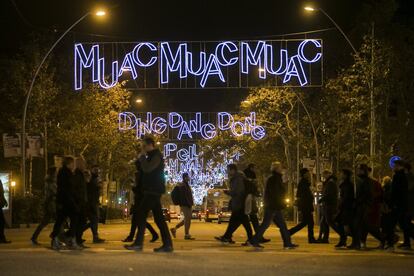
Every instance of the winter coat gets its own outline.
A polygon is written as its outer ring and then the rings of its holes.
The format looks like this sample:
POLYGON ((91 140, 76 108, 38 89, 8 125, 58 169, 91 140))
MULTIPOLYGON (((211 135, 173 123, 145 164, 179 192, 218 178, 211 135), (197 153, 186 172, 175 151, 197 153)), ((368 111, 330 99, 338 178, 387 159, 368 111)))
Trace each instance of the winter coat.
POLYGON ((248 168, 247 167, 244 171, 244 173, 246 177, 247 178, 252 180, 256 180, 257 179, 256 174, 254 171, 248 168))
POLYGON ((229 178, 229 189, 227 193, 227 194, 231 196, 231 199, 229 203, 229 206, 232 211, 242 211, 244 208, 246 196, 245 183, 245 177, 243 173, 241 172, 237 172, 234 176, 229 178))
POLYGON ((281 173, 276 172, 272 172, 272 175, 267 179, 264 194, 264 205, 266 209, 271 210, 281 210, 285 208, 285 203, 284 201, 286 190, 283 184, 282 177, 281 173))
POLYGON ((335 176, 331 176, 323 182, 322 191, 322 193, 320 201, 324 206, 337 208, 338 200, 338 189, 335 176))
POLYGON ((348 225, 352 222, 353 217, 354 199, 354 184, 349 179, 345 179, 339 186, 339 200, 337 221, 341 223, 341 224, 348 225))
POLYGON ((76 203, 74 196, 73 181, 72 179, 74 175, 73 174, 71 170, 66 167, 62 167, 59 171, 57 175, 57 188, 56 201, 57 205, 62 206, 69 209, 74 209, 75 211, 79 207, 76 203))
POLYGON ((391 207, 394 208, 398 209, 399 211, 403 212, 407 211, 408 203, 408 184, 406 175, 403 169, 398 171, 396 171, 393 177, 391 185, 391 207))
POLYGON ((3 185, 0 179, 0 210, 1 212, 1 208, 5 207, 7 205, 7 201, 4 195, 4 190, 3 185))
POLYGON ((54 177, 46 176, 45 179, 45 195, 44 199, 43 206, 45 212, 50 212, 54 213, 56 208, 56 201, 57 185, 56 180, 54 177))
POLYGON ((314 197, 310 187, 311 185, 310 181, 304 178, 303 178, 299 181, 296 194, 297 202, 297 206, 300 212, 301 211, 310 212, 314 211, 314 197))
POLYGON ((152 194, 156 195, 160 195, 164 194, 166 190, 165 186, 164 163, 163 157, 161 153, 157 148, 147 153, 147 156, 142 155, 139 160, 140 160, 143 174, 142 175, 142 189, 144 193, 152 194))
POLYGON ((408 189, 407 200, 408 204, 407 207, 408 213, 412 216, 414 216, 414 174, 411 172, 410 172, 406 174, 406 176, 408 183, 408 189))
POLYGON ((100 190, 99 181, 100 181, 99 176, 98 174, 92 174, 89 182, 87 185, 87 190, 86 188, 87 194, 87 199, 88 203, 90 206, 94 206, 99 205, 100 190))
POLYGON ((194 205, 193 198, 192 190, 189 184, 184 182, 179 184, 180 198, 181 199, 180 206, 191 207, 194 205))
POLYGON ((370 206, 369 207, 368 212, 367 223, 370 225, 377 226, 379 227, 381 223, 381 208, 383 200, 383 191, 381 185, 378 181, 375 180, 370 178, 371 187, 372 191, 372 202, 370 206))
POLYGON ((87 201, 87 190, 85 174, 84 172, 78 169, 75 169, 72 179, 73 183, 73 191, 74 197, 78 206, 82 208, 86 207, 87 201))
POLYGON ((371 179, 367 176, 358 176, 356 183, 355 205, 356 208, 366 208, 370 207, 373 202, 373 194, 372 183, 371 179))

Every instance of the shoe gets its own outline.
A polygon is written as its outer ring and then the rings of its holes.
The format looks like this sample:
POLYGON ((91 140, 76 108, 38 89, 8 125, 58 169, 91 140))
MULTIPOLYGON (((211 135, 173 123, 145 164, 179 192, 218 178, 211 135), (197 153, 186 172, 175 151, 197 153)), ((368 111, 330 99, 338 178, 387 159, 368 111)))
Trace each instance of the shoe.
POLYGON ((411 245, 409 244, 403 244, 405 243, 398 245, 397 248, 404 250, 411 250, 411 245))
POLYGON ((325 239, 319 239, 315 241, 317 242, 315 243, 324 244, 329 244, 329 240, 325 239))
POLYGON ((261 238, 263 239, 260 239, 259 243, 267 243, 271 241, 272 240, 265 238, 261 238))
POLYGON ((31 241, 32 245, 37 246, 41 245, 40 244, 36 239, 32 238, 31 237, 31 241))
POLYGON ((154 250, 153 251, 157 253, 172 253, 174 251, 172 246, 163 246, 165 245, 162 246, 158 248, 154 248, 154 250))
POLYGON ((5 239, 1 239, 3 240, 0 240, 0 244, 9 244, 12 242, 10 241, 5 239))
POLYGON ((335 248, 339 248, 346 247, 347 246, 346 242, 342 241, 339 241, 339 243, 335 245, 335 248))
POLYGON ((173 237, 176 238, 176 228, 171 228, 170 230, 173 237))
POLYGON ((308 240, 308 242, 309 244, 313 244, 318 243, 316 239, 314 238, 312 238, 308 240))
POLYGON ((82 243, 80 244, 77 243, 76 238, 72 238, 69 243, 68 245, 68 249, 73 250, 81 250, 83 249, 83 245, 82 243))
POLYGON ((361 246, 359 245, 351 244, 351 245, 346 247, 347 249, 354 250, 360 250, 361 248, 361 246))
POLYGON ((363 250, 368 250, 366 243, 363 243, 362 241, 360 249, 363 250))
POLYGON ((124 248, 128 250, 135 251, 141 251, 143 250, 143 246, 141 245, 132 244, 130 245, 124 245, 124 248))
POLYGON ((296 244, 291 244, 287 246, 284 246, 285 251, 286 250, 289 250, 297 248, 299 246, 296 244))
POLYGON ((389 252, 394 252, 395 250, 393 245, 388 245, 384 247, 384 251, 385 250, 389 252))
POLYGON ((158 234, 154 235, 153 234, 152 240, 151 238, 150 243, 152 243, 156 242, 159 238, 158 234))
POLYGON ((184 239, 187 240, 195 240, 195 238, 194 238, 190 235, 185 235, 184 239))
POLYGON ((247 239, 247 241, 241 244, 241 246, 252 246, 252 245, 247 239))
POLYGON ((105 241, 105 239, 102 239, 98 237, 94 238, 93 239, 93 243, 95 244, 104 243, 105 241))
POLYGON ((51 242, 51 248, 54 250, 60 251, 58 250, 62 249, 62 244, 59 239, 60 238, 56 237, 52 239, 51 242))
POLYGON ((215 237, 215 239, 221 242, 226 244, 226 243, 230 244, 234 244, 235 242, 231 239, 226 238, 222 236, 219 236, 215 237))
POLYGON ((121 241, 124 242, 132 242, 133 241, 133 237, 128 236, 128 237, 121 241))

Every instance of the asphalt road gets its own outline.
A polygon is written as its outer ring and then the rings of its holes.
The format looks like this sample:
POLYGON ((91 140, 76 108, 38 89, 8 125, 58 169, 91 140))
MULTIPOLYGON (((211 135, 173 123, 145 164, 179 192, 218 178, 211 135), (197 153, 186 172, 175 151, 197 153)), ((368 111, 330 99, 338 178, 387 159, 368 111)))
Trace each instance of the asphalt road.
MULTIPOLYGON (((307 244, 306 231, 305 229, 293 237, 293 241, 301 246, 297 249, 287 251, 282 249, 281 239, 277 228, 271 227, 265 235, 273 240, 265 245, 264 251, 256 251, 239 245, 246 239, 244 229, 240 228, 235 234, 236 245, 223 245, 215 241, 212 237, 223 234, 227 224, 194 222, 191 231, 196 241, 184 241, 183 236, 183 230, 179 229, 177 237, 174 241, 175 252, 170 254, 158 254, 151 252, 154 247, 160 246, 160 242, 153 244, 146 243, 144 252, 138 253, 124 250, 122 240, 128 234, 129 224, 116 224, 100 226, 101 237, 107 239, 107 243, 95 245, 90 243, 91 235, 89 231, 85 236, 87 240, 86 245, 91 247, 82 251, 71 251, 65 250, 58 252, 53 251, 48 248, 49 242, 48 236, 50 232, 51 224, 41 235, 39 239, 43 246, 32 246, 29 241, 33 228, 27 228, 7 230, 6 234, 14 243, 6 245, 0 245, 0 275, 216 275, 253 275, 257 276, 270 275, 414 275, 414 251, 396 251, 392 253, 376 250, 359 251, 341 250, 336 250, 332 248, 339 238, 334 234, 330 244, 307 244)), ((378 243, 370 238, 368 246, 374 248, 378 243)), ((148 235, 145 240, 150 240, 148 235)))

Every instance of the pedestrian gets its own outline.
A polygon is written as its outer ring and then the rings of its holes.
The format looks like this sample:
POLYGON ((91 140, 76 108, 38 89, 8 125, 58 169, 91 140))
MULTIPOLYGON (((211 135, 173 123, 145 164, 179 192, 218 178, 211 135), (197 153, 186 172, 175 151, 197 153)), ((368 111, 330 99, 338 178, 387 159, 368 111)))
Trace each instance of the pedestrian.
POLYGON ((91 169, 90 176, 90 180, 87 182, 86 187, 87 202, 86 203, 86 213, 89 223, 83 228, 83 232, 89 228, 90 228, 93 236, 93 243, 102 243, 106 241, 100 238, 98 233, 99 215, 99 206, 100 204, 99 199, 101 191, 100 171, 98 166, 94 165, 91 169))
POLYGON ((64 244, 61 241, 58 236, 60 233, 61 229, 67 218, 70 218, 70 227, 67 233, 69 249, 81 249, 76 240, 76 235, 78 220, 78 214, 80 210, 74 195, 73 178, 74 177, 73 172, 75 168, 75 161, 73 157, 68 156, 63 158, 62 166, 57 175, 56 211, 56 219, 51 236, 51 245, 52 249, 57 250, 61 249, 64 244))
POLYGON ((142 170, 142 183, 143 197, 138 209, 137 217, 138 215, 138 232, 134 243, 128 246, 124 246, 129 250, 142 251, 146 224, 149 211, 152 211, 155 221, 160 231, 163 243, 161 247, 154 249, 154 252, 173 252, 173 246, 172 241, 167 224, 166 224, 161 205, 161 197, 166 191, 165 185, 164 164, 162 153, 155 146, 155 141, 150 137, 145 137, 142 142, 142 152, 139 157, 142 170))
POLYGON ((83 233, 86 228, 87 222, 87 191, 86 184, 90 179, 90 174, 88 170, 87 172, 86 166, 86 162, 83 157, 79 157, 75 159, 75 168, 72 179, 73 191, 75 201, 78 208, 77 213, 78 219, 77 217, 76 239, 78 246, 84 247, 83 233))
POLYGON ((325 170, 323 173, 324 181, 322 185, 322 194, 319 202, 321 205, 322 214, 321 219, 319 236, 317 242, 320 243, 329 243, 330 226, 341 238, 344 235, 338 227, 335 221, 338 209, 338 194, 337 179, 330 170, 325 170))
MULTIPOLYGON (((251 162, 244 171, 245 176, 247 181, 245 182, 246 186, 247 195, 246 202, 246 206, 245 210, 256 234, 260 226, 258 216, 259 209, 258 208, 257 200, 261 195, 259 190, 257 178, 255 170, 255 165, 251 162)), ((261 243, 265 243, 270 242, 270 239, 264 238, 261 241, 261 243)))
MULTIPOLYGON (((383 203, 381 207, 381 227, 382 235, 386 237, 387 238, 388 233, 392 233, 393 231, 390 229, 394 227, 393 223, 392 210, 392 203, 391 199, 392 195, 391 186, 392 182, 392 178, 388 176, 384 176, 381 184, 383 192, 383 203)), ((392 239, 393 240, 391 244, 395 244, 399 240, 399 236, 394 233, 392 239)), ((384 244, 385 245, 379 245, 384 248, 389 246, 384 244)))
POLYGON ((405 163, 401 160, 396 160, 394 163, 394 174, 392 178, 391 187, 391 197, 390 201, 391 209, 391 215, 392 221, 389 228, 387 230, 387 246, 384 248, 393 252, 395 240, 395 228, 397 224, 398 224, 405 235, 405 240, 399 247, 405 250, 410 250, 411 248, 409 241, 406 237, 409 237, 409 225, 407 221, 408 203, 408 184, 407 177, 405 173, 404 168, 405 163))
MULTIPOLYGON (((132 216, 131 221, 131 226, 129 235, 122 242, 132 242, 134 238, 137 229, 138 217, 138 209, 141 203, 143 197, 142 180, 142 172, 140 160, 136 160, 135 163, 136 168, 135 177, 135 181, 132 190, 134 194, 134 202, 131 208, 131 212, 132 216)), ((156 242, 159 238, 159 235, 151 225, 150 223, 146 222, 146 229, 148 229, 152 235, 152 239, 149 241, 152 243, 156 242)))
MULTIPOLYGON (((381 228, 381 207, 383 203, 383 191, 380 183, 374 179, 368 176, 369 181, 371 185, 372 199, 367 211, 367 217, 365 222, 365 226, 362 231, 361 238, 361 249, 367 249, 366 242, 368 233, 370 234, 380 242, 380 244, 378 248, 383 249, 385 246, 385 235, 381 231, 380 226, 381 228)), ((371 173, 371 168, 368 168, 368 172, 371 173)))
POLYGON ((252 246, 259 248, 264 248, 260 245, 260 241, 263 235, 273 221, 279 229, 282 237, 284 249, 293 249, 298 246, 292 243, 290 234, 287 228, 286 223, 284 219, 282 210, 285 208, 285 201, 284 201, 286 190, 283 185, 282 176, 282 166, 280 162, 273 162, 271 166, 271 176, 267 179, 264 194, 264 216, 263 221, 259 228, 259 231, 255 234, 253 238, 249 240, 252 246))
POLYGON ((4 244, 11 243, 11 241, 7 240, 5 234, 5 227, 6 223, 4 215, 2 210, 3 208, 8 206, 8 203, 4 195, 4 189, 3 184, 0 179, 0 244, 4 244))
POLYGON ((57 174, 57 167, 51 167, 47 169, 47 174, 45 178, 44 194, 43 209, 43 215, 40 224, 38 225, 31 238, 32 245, 39 245, 38 241, 38 237, 41 232, 49 223, 51 219, 55 219, 56 215, 56 198, 57 186, 56 182, 57 174))
POLYGON ((178 186, 180 193, 180 204, 179 204, 181 212, 183 213, 184 217, 175 227, 170 229, 171 232, 174 238, 176 237, 176 232, 180 227, 185 226, 185 233, 184 240, 195 240, 190 234, 189 230, 190 230, 192 215, 192 208, 194 204, 192 190, 190 186, 190 178, 188 173, 184 173, 182 177, 182 182, 178 186))
POLYGON ((246 178, 244 174, 238 170, 237 165, 233 164, 229 164, 227 167, 227 171, 229 182, 229 189, 224 191, 228 195, 232 198, 229 203, 229 209, 231 210, 231 214, 228 226, 223 236, 214 237, 215 239, 224 243, 234 243, 232 236, 239 226, 244 225, 247 235, 249 241, 253 236, 249 218, 245 213, 246 188, 245 185, 246 178))
POLYGON ((338 230, 341 234, 339 243, 334 247, 338 248, 345 247, 347 246, 347 238, 348 234, 352 234, 352 228, 353 220, 354 212, 353 214, 354 202, 354 185, 352 181, 352 174, 351 170, 343 169, 340 177, 339 194, 338 212, 335 220, 336 220, 338 226, 338 230))
POLYGON ((296 196, 296 201, 298 209, 301 215, 301 219, 300 223, 288 230, 291 236, 302 229, 307 225, 308 233, 308 243, 316 243, 316 240, 314 236, 314 220, 313 216, 314 208, 314 198, 313 194, 311 190, 311 186, 309 170, 306 168, 300 169, 300 178, 297 189, 296 196))
POLYGON ((407 162, 405 162, 404 166, 407 182, 407 202, 406 225, 406 229, 404 232, 404 241, 402 245, 400 245, 401 247, 406 249, 411 248, 411 238, 414 238, 414 226, 412 222, 412 221, 414 217, 414 175, 411 171, 411 164, 407 162))

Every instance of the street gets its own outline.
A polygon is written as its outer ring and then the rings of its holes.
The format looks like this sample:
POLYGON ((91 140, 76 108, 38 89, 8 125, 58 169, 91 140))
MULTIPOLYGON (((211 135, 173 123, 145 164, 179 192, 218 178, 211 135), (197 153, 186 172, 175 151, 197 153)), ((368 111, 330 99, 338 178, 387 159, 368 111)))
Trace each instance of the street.
MULTIPOLYGON (((92 244, 90 230, 85 234, 86 244, 89 248, 82 251, 72 251, 64 250, 60 252, 53 251, 48 248, 50 240, 48 238, 51 228, 51 224, 42 233, 39 240, 42 246, 32 246, 29 239, 34 228, 9 229, 6 234, 13 244, 0 245, 0 275, 123 275, 127 274, 144 275, 302 275, 412 275, 414 271, 414 252, 397 250, 393 253, 376 250, 359 251, 335 250, 334 246, 339 238, 334 234, 330 244, 307 244, 306 228, 293 237, 293 241, 301 246, 297 249, 289 251, 283 250, 278 229, 273 226, 266 232, 265 236, 273 240, 266 245, 264 251, 256 251, 249 247, 244 247, 240 245, 246 238, 244 229, 240 228, 235 234, 234 239, 238 242, 234 245, 222 245, 214 240, 214 236, 223 234, 227 224, 208 223, 193 221, 191 234, 196 237, 196 241, 184 241, 183 236, 183 228, 178 230, 177 237, 174 241, 175 252, 171 254, 153 254, 152 249, 159 246, 160 242, 153 244, 146 243, 144 252, 140 253, 125 250, 121 241, 129 232, 129 224, 120 224, 100 225, 101 236, 108 241, 103 244, 92 244)), ((368 247, 373 248, 377 246, 377 242, 371 238, 368 243, 368 247)), ((147 235, 146 241, 150 240, 147 235)), ((174 221, 169 226, 174 225, 174 221)))

